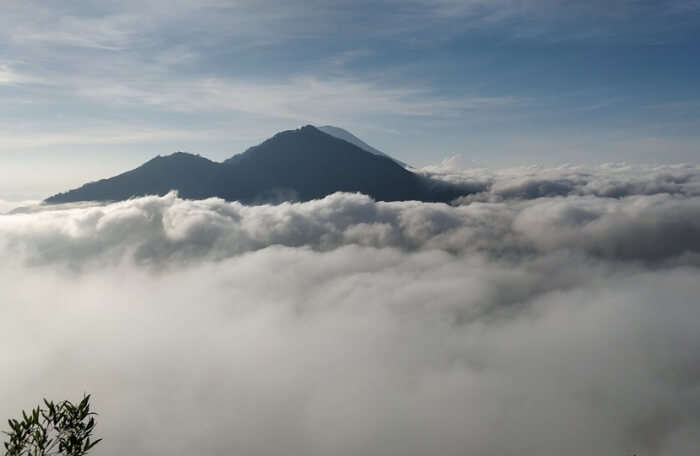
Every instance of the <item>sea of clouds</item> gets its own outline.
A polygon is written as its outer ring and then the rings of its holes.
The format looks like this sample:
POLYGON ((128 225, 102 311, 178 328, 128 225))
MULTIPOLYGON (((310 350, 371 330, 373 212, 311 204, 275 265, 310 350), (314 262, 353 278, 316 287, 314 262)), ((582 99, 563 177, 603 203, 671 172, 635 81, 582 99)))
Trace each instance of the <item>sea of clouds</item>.
POLYGON ((0 384, 0 417, 14 416, 43 397, 79 399, 84 392, 92 393, 99 416, 100 454, 383 455, 696 455, 700 444, 700 168, 690 166, 640 167, 610 165, 594 169, 577 167, 455 171, 441 166, 422 170, 428 177, 479 190, 451 205, 413 202, 379 203, 363 195, 340 193, 312 202, 249 206, 213 199, 198 201, 182 200, 174 193, 117 203, 25 207, 0 216, 0 361, 5 379, 0 384))

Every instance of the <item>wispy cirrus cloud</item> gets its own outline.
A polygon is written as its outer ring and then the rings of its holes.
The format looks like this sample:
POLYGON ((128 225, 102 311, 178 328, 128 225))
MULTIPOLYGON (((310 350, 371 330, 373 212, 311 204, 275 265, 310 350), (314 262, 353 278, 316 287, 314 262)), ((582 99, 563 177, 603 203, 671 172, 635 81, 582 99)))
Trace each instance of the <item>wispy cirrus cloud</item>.
POLYGON ((398 86, 348 79, 322 79, 311 76, 299 76, 287 81, 258 82, 216 78, 160 83, 156 81, 145 81, 141 84, 127 85, 115 81, 99 80, 83 80, 73 88, 77 95, 107 103, 124 104, 142 103, 159 107, 163 109, 188 112, 237 111, 267 116, 319 122, 331 118, 346 119, 363 114, 405 116, 453 116, 464 110, 469 110, 518 104, 522 104, 524 100, 512 96, 504 97, 467 96, 450 99, 439 95, 424 87, 398 86))
POLYGON ((17 65, 13 63, 4 63, 0 62, 0 85, 11 85, 15 86, 23 84, 35 84, 41 82, 40 76, 24 73, 17 69, 17 65))
POLYGON ((107 128, 101 127, 80 130, 76 129, 68 133, 46 132, 39 134, 14 130, 4 131, 0 128, 0 136, 2 136, 2 143, 0 149, 29 149, 49 146, 86 145, 101 145, 139 143, 185 139, 198 139, 211 138, 212 132, 202 131, 192 131, 173 129, 144 128, 139 126, 121 125, 115 125, 107 128))

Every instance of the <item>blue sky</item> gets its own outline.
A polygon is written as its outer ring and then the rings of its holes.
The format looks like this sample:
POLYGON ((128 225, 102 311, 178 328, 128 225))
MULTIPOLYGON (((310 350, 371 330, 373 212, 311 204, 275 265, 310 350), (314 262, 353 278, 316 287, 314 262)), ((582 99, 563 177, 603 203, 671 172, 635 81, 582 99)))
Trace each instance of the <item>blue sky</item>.
POLYGON ((343 126, 379 149, 419 167, 455 156, 459 166, 514 166, 541 164, 628 162, 699 163, 700 148, 700 0, 657 1, 473 0, 300 1, 200 0, 50 1, 4 0, 0 17, 0 165, 0 199, 40 197, 133 167, 155 155, 184 149, 220 161, 278 132, 309 123, 343 126))

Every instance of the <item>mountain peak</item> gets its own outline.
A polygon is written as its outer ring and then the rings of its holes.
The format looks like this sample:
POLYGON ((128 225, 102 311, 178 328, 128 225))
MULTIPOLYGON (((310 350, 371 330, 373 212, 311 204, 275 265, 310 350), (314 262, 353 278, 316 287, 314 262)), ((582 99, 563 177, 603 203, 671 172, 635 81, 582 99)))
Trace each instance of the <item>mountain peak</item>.
POLYGON ((182 151, 177 151, 167 155, 158 155, 146 163, 156 162, 155 163, 167 161, 179 161, 181 162, 188 161, 192 162, 197 161, 203 161, 210 162, 212 161, 200 155, 182 151))
POLYGON ((324 125, 326 126, 317 127, 317 130, 348 142, 364 150, 373 154, 389 158, 403 167, 409 167, 406 163, 392 157, 368 144, 350 132, 342 128, 330 125, 324 125))
POLYGON ((199 155, 183 152, 176 152, 168 155, 159 155, 150 160, 139 167, 111 178, 88 183, 78 188, 51 196, 45 202, 50 203, 62 203, 82 201, 116 201, 144 195, 163 195, 172 190, 177 190, 191 198, 205 198, 216 195, 216 188, 211 184, 211 180, 218 172, 219 164, 199 155))

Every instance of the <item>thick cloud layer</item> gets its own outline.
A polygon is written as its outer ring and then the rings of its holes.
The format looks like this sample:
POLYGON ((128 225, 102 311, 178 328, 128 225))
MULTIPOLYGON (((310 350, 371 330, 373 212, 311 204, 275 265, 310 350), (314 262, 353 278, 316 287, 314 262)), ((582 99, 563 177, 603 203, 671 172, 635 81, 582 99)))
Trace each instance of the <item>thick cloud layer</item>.
POLYGON ((363 195, 338 193, 321 200, 303 203, 257 206, 246 206, 217 199, 198 201, 180 200, 173 192, 165 197, 147 197, 104 206, 41 208, 37 212, 5 217, 0 225, 0 240, 6 250, 31 263, 68 263, 82 266, 87 261, 118 262, 127 259, 150 264, 176 260, 189 262, 196 258, 222 259, 274 245, 309 248, 326 252, 348 244, 406 250, 438 249, 454 253, 481 252, 490 256, 509 257, 516 261, 537 254, 569 250, 612 259, 656 262, 673 260, 694 263, 700 250, 700 196, 687 197, 665 194, 634 196, 619 199, 584 196, 465 203, 459 206, 413 202, 378 203, 363 195))
POLYGON ((15 210, 19 208, 25 207, 34 206, 39 202, 32 200, 16 201, 18 200, 13 201, 9 201, 0 199, 0 215, 6 214, 15 210))
MULTIPOLYGON (((44 396, 58 399, 92 392, 100 415, 101 454, 404 455, 523 455, 692 455, 700 448, 700 267, 700 196, 692 191, 697 173, 678 167, 689 175, 676 191, 650 191, 663 173, 626 171, 626 195, 579 191, 534 199, 500 192, 508 179, 489 183, 491 195, 459 204, 377 203, 362 195, 340 194, 307 203, 248 207, 219 200, 183 201, 173 194, 112 204, 38 208, 0 218, 0 362, 8 375, 1 388, 0 416, 12 416, 44 396)), ((575 188, 602 188, 619 169, 602 170, 575 188)), ((554 180, 531 170, 513 176, 513 181, 554 180)), ((473 174, 453 172, 451 179, 473 180, 473 174)))
POLYGON ((449 166, 428 167, 420 171, 425 175, 436 180, 462 185, 471 190, 483 186, 486 190, 478 194, 465 197, 464 201, 500 201, 510 199, 532 199, 544 197, 569 196, 581 196, 588 195, 611 198, 621 198, 634 195, 644 195, 667 194, 687 196, 700 196, 700 167, 691 165, 678 165, 646 166, 619 164, 608 164, 597 168, 591 168, 571 165, 554 168, 545 168, 536 166, 525 168, 456 170, 449 166))

